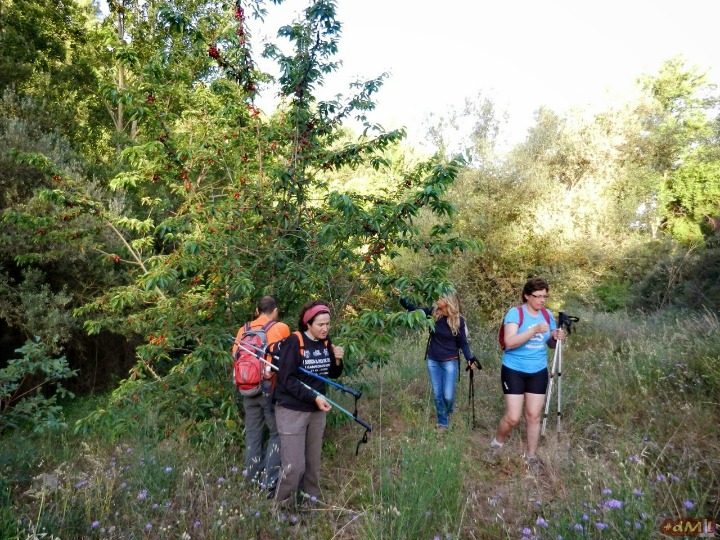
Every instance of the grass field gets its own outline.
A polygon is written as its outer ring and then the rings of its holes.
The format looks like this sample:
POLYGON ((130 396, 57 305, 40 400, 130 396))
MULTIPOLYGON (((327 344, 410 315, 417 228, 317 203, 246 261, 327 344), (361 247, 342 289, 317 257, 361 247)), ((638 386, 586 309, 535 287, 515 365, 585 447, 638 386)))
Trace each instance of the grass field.
MULTIPOLYGON (((476 426, 473 430, 468 378, 464 371, 457 388, 457 407, 449 433, 438 437, 428 379, 422 357, 426 336, 411 334, 396 343, 391 363, 379 368, 368 368, 342 383, 362 389, 358 415, 374 426, 366 444, 357 445, 365 430, 335 410, 328 419, 321 482, 324 494, 318 504, 292 512, 276 512, 262 492, 248 488, 243 476, 242 424, 219 420, 215 435, 199 445, 176 437, 159 441, 144 434, 113 441, 97 433, 80 438, 70 431, 38 436, 15 433, 2 438, 0 538, 167 538, 440 539, 555 538, 658 538, 663 520, 683 518, 719 519, 720 506, 720 323, 715 315, 670 313, 644 316, 584 314, 564 347, 562 381, 563 430, 557 431, 556 402, 552 401, 547 433, 538 452, 544 466, 538 475, 527 470, 522 459, 524 426, 520 425, 496 459, 488 459, 488 446, 503 409, 499 383, 500 353, 496 344, 496 329, 472 329, 472 346, 485 368, 474 378, 476 426)), ((67 410, 70 420, 103 405, 103 397, 83 400, 67 410)), ((351 411, 353 404, 333 389, 330 396, 351 411)), ((153 417, 150 403, 145 414, 153 417)))

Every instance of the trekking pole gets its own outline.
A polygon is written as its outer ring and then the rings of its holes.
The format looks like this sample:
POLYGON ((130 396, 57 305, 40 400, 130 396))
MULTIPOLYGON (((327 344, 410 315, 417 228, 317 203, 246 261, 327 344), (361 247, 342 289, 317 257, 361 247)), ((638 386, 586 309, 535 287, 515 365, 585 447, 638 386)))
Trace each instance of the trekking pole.
POLYGON ((368 433, 372 431, 372 426, 357 417, 357 414, 354 415, 321 393, 304 382, 296 379, 303 386, 315 395, 324 399, 333 406, 351 418, 365 428, 365 431, 361 439, 358 443, 356 449, 356 457, 359 452, 360 445, 367 443, 368 438, 367 437, 368 433))
MULTIPOLYGON (((563 340, 557 340, 555 351, 553 357, 552 370, 546 398, 542 427, 541 432, 541 436, 545 436, 546 431, 547 417, 551 401, 554 378, 557 372, 557 431, 562 432, 562 356, 563 340)), ((559 316, 558 329, 564 329, 567 338, 571 333, 573 323, 579 322, 579 318, 575 316, 569 316, 563 312, 559 312, 559 316)))
POLYGON ((476 423, 475 404, 474 381, 474 370, 471 369, 469 375, 469 400, 471 404, 472 414, 472 430, 476 429, 476 423))
POLYGON ((472 429, 474 430, 476 427, 475 401, 474 382, 474 369, 472 369, 468 366, 465 371, 469 371, 469 381, 468 398, 471 405, 472 413, 472 429))
MULTIPOLYGON (((362 396, 362 392, 345 386, 331 379, 325 378, 302 367, 298 366, 299 371, 320 380, 354 396, 356 400, 362 396)), ((228 338, 246 351, 256 355, 269 356, 276 360, 279 360, 279 356, 273 354, 267 351, 268 347, 262 348, 258 348, 246 343, 241 345, 235 338, 228 336, 228 338), (248 345, 254 349, 254 352, 248 349, 243 345, 248 345)))
POLYGON ((561 422, 562 418, 561 409, 562 383, 562 340, 558 340, 556 347, 558 352, 558 362, 557 385, 557 431, 559 434, 562 430, 561 422))
MULTIPOLYGON (((361 419, 357 415, 357 411, 353 414, 304 382, 296 378, 297 381, 303 386, 309 390, 315 395, 323 398, 329 403, 361 425, 366 430, 362 438, 358 443, 356 450, 356 456, 359 452, 359 448, 361 444, 367 443, 367 434, 372 431, 372 426, 361 419)), ((258 356, 258 351, 253 351, 247 348, 241 343, 237 343, 236 339, 231 337, 232 341, 236 343, 238 347, 256 356, 258 360, 269 366, 274 371, 279 371, 279 367, 258 356)), ((303 368, 298 367, 298 369, 307 374, 315 376, 316 375, 303 368)), ((317 376, 318 379, 325 380, 325 377, 317 376)), ((357 408, 357 400, 356 402, 356 410, 357 408)))
POLYGON ((561 342, 559 339, 554 352, 553 358, 552 367, 550 375, 550 380, 546 397, 542 426, 541 432, 541 436, 545 436, 546 431, 547 417, 549 410, 552 396, 553 386, 559 353, 561 350, 561 342))

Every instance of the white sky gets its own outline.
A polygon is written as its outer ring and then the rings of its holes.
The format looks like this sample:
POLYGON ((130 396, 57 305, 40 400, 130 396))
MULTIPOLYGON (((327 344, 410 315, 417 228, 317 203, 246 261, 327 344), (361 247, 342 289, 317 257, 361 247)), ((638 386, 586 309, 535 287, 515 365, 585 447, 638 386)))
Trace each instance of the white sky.
MULTIPOLYGON (((422 120, 428 113, 444 114, 450 105, 461 106, 465 98, 481 92, 510 114, 510 137, 519 140, 532 123, 534 110, 544 104, 561 113, 572 106, 601 108, 609 96, 626 95, 642 73, 655 74, 663 61, 681 53, 689 64, 708 69, 711 80, 720 83, 720 48, 716 39, 720 2, 713 0, 607 0, 600 2, 577 0, 441 0, 338 0, 338 17, 343 26, 338 57, 344 63, 343 69, 329 78, 327 89, 348 94, 347 83, 356 78, 372 78, 387 70, 391 75, 377 96, 378 107, 370 119, 389 129, 406 125, 411 141, 423 139, 422 120)), ((281 7, 269 5, 268 25, 255 34, 273 34, 278 26, 292 21, 307 4, 307 0, 287 0, 281 7)))

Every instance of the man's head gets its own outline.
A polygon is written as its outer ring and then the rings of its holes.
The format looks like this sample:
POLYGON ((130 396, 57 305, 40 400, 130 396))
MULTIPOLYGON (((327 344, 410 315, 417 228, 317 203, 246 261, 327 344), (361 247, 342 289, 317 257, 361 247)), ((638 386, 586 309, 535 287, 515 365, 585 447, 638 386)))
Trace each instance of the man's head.
POLYGON ((256 310, 258 315, 265 315, 273 320, 277 319, 278 313, 278 309, 276 300, 271 296, 263 296, 258 302, 256 310))

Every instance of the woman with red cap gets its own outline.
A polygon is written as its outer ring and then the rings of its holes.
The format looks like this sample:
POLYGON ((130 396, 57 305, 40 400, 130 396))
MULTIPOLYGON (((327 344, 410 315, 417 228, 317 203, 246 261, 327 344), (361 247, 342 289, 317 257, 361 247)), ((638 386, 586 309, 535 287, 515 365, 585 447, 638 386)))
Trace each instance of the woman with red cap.
POLYGON ((283 342, 280 350, 279 365, 274 396, 276 421, 281 441, 281 472, 274 498, 279 505, 292 504, 292 497, 295 493, 302 503, 302 498, 314 501, 320 498, 319 478, 322 441, 326 420, 326 415, 332 404, 314 392, 325 395, 326 383, 297 369, 302 368, 325 378, 338 378, 343 370, 343 348, 332 344, 327 337, 331 318, 330 311, 323 301, 310 301, 301 308, 299 320, 299 332, 295 332, 283 342))

